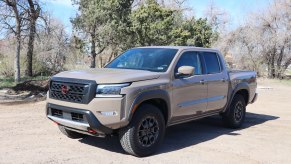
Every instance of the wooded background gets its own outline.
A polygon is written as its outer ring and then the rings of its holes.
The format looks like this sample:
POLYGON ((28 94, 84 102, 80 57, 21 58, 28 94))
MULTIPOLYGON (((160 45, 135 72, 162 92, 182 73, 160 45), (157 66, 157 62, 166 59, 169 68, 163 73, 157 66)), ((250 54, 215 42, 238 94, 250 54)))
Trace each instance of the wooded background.
POLYGON ((35 76, 49 76, 64 70, 87 68, 102 67, 111 60, 127 49, 138 46, 165 45, 174 45, 185 46, 190 45, 200 47, 212 47, 220 49, 231 68, 253 70, 257 71, 259 76, 265 76, 269 78, 283 78, 290 72, 291 58, 291 0, 275 0, 265 8, 250 14, 243 24, 235 28, 229 28, 231 19, 228 13, 211 2, 205 10, 205 16, 201 18, 195 17, 187 6, 187 0, 72 0, 73 4, 78 7, 78 13, 70 19, 73 26, 72 32, 66 31, 63 22, 52 16, 52 13, 48 12, 44 3, 38 0, 0 0, 0 78, 14 77, 15 82, 35 76))

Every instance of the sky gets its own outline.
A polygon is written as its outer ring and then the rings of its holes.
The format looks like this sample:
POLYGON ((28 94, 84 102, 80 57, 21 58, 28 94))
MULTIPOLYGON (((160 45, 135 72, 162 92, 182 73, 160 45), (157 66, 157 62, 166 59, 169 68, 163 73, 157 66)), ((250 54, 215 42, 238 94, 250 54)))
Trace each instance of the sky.
MULTIPOLYGON (((189 0, 185 6, 191 9, 194 14, 196 18, 204 17, 206 8, 211 2, 221 9, 229 13, 230 17, 230 28, 234 29, 244 22, 248 15, 259 10, 261 10, 270 4, 272 0, 189 0)), ((54 16, 62 21, 65 25, 67 32, 71 34, 72 26, 70 22, 70 18, 74 17, 77 11, 77 7, 72 5, 71 0, 43 0, 45 7, 46 5, 46 10, 50 11, 54 16)))

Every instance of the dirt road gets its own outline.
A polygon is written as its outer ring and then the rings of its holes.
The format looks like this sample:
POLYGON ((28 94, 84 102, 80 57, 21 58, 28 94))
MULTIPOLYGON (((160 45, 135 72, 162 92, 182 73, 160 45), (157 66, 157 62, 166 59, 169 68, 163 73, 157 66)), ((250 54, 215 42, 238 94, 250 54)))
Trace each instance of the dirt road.
POLYGON ((69 139, 60 133, 56 125, 49 121, 45 116, 44 110, 45 102, 32 103, 28 104, 8 105, 0 104, 0 163, 98 163, 102 164, 109 163, 153 163, 157 164, 162 163, 168 164, 185 163, 279 163, 291 163, 291 86, 276 85, 268 82, 261 82, 259 86, 270 86, 274 89, 259 89, 259 100, 254 104, 247 107, 248 112, 246 118, 243 128, 239 130, 234 130, 223 127, 220 117, 213 117, 168 128, 164 143, 156 155, 144 158, 138 158, 124 154, 120 145, 116 137, 106 139, 90 137, 75 140, 69 139))

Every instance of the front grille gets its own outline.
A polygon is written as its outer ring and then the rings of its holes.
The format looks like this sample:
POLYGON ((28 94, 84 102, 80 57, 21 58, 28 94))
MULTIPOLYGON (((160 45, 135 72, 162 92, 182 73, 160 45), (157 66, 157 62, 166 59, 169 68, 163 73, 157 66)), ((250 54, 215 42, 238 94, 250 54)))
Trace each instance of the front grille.
POLYGON ((62 110, 54 109, 52 108, 51 110, 52 116, 61 117, 63 117, 63 113, 62 110))
POLYGON ((73 102, 80 103, 84 103, 84 98, 86 95, 88 91, 88 85, 86 84, 78 84, 74 83, 60 82, 52 81, 50 87, 50 97, 54 99, 60 100, 73 102))
POLYGON ((83 122, 84 121, 83 114, 75 113, 72 112, 71 115, 71 119, 74 121, 78 121, 83 122))

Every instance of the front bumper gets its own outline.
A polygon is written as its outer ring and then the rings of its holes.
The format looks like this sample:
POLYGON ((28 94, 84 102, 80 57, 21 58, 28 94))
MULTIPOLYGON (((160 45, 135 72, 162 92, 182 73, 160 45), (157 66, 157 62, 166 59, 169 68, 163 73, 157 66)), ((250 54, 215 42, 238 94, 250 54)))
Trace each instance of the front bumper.
POLYGON ((62 106, 54 104, 48 103, 46 109, 47 113, 47 117, 53 121, 63 126, 73 129, 77 131, 85 132, 95 131, 97 136, 98 135, 110 134, 114 131, 112 129, 102 125, 92 112, 88 110, 80 109, 69 107, 62 106))
POLYGON ((125 96, 120 98, 94 98, 87 104, 76 103, 57 100, 53 99, 48 96, 47 99, 47 104, 52 104, 64 107, 67 107, 71 109, 79 109, 82 111, 88 111, 103 125, 111 129, 118 129, 127 125, 128 123, 127 119, 125 118, 127 113, 126 112, 125 108, 126 104, 126 100, 125 96))

